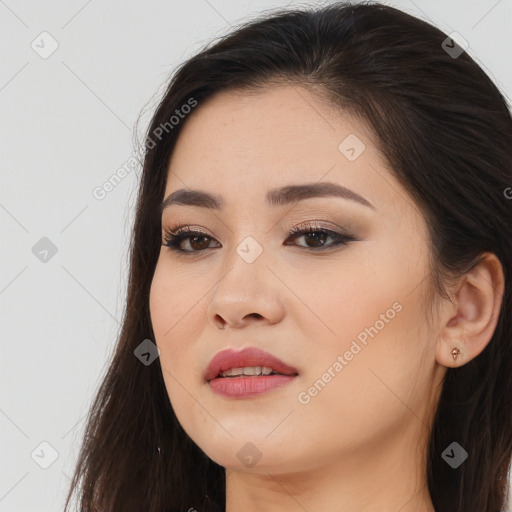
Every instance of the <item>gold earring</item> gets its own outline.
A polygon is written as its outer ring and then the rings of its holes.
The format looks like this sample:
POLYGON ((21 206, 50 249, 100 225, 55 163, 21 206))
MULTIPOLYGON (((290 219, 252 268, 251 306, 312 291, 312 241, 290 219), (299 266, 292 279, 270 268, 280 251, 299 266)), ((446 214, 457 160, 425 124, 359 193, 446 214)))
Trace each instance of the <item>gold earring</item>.
POLYGON ((456 347, 455 346, 451 352, 453 359, 456 360, 461 353, 459 349, 456 347))

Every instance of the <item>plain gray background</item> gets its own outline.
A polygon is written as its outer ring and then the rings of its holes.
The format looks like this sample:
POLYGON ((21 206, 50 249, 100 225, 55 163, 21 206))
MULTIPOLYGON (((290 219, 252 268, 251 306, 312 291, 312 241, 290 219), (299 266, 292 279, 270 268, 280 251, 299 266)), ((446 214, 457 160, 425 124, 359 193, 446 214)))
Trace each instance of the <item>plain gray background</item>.
MULTIPOLYGON (((84 418, 116 338, 124 305, 129 239, 139 169, 127 166, 127 176, 101 200, 92 193, 128 162, 134 151, 133 134, 135 122, 147 102, 149 108, 138 127, 141 134, 171 72, 210 39, 266 9, 314 4, 309 2, 228 0, 152 1, 55 0, 48 2, 0 0, 0 34, 2 45, 0 64, 1 156, 0 220, 2 229, 0 295, 1 320, 0 415, 0 512, 61 511, 83 432, 84 418)), ((385 2, 432 22, 447 33, 458 32, 469 42, 468 51, 485 69, 505 95, 512 96, 512 0, 399 0, 385 2)))

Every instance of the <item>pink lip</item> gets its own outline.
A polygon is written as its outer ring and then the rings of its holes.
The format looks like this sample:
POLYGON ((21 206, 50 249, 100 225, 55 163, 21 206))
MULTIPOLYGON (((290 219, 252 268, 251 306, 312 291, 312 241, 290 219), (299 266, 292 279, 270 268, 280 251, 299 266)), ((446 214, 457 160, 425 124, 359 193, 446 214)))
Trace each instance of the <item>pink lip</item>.
MULTIPOLYGON (((218 376, 220 372, 233 368, 257 366, 272 368, 276 372, 290 376, 298 375, 298 371, 271 354, 254 347, 248 347, 237 351, 230 349, 222 350, 215 355, 210 362, 207 368, 204 376, 206 381, 210 381, 218 376)), ((273 377, 283 377, 281 376, 266 376, 262 379, 267 379, 273 377)))
POLYGON ((297 375, 276 375, 258 376, 215 378, 208 382, 212 391, 225 397, 239 399, 255 397, 283 387, 297 378, 297 375))

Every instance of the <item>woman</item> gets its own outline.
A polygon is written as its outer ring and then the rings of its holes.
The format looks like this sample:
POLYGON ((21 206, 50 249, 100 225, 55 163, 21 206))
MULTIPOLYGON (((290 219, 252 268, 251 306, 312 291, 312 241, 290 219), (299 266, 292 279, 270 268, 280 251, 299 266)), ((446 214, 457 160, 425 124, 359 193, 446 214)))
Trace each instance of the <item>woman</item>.
POLYGON ((90 414, 86 435, 68 498, 76 491, 82 511, 265 511, 341 510, 364 512, 495 512, 504 510, 512 442, 511 272, 512 268, 512 120, 504 98, 484 72, 455 41, 427 23, 386 5, 337 5, 275 13, 246 24, 185 62, 173 77, 149 127, 133 235, 126 315, 114 356, 90 414))

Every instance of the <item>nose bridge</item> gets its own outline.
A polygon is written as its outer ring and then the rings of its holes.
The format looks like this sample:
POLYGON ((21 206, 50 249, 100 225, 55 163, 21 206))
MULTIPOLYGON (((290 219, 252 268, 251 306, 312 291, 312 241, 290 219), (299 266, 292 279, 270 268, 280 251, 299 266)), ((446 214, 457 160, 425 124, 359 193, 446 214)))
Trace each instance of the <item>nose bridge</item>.
POLYGON ((283 307, 278 291, 270 281, 273 277, 271 272, 265 267, 269 261, 263 247, 253 236, 246 236, 225 259, 222 266, 222 273, 218 282, 214 287, 213 296, 208 307, 208 315, 215 323, 220 319, 232 326, 243 324, 244 320, 250 318, 266 319, 272 323, 277 322, 283 313, 283 307))
POLYGON ((231 267, 233 272, 241 273, 245 270, 252 272, 256 268, 262 271, 265 267, 264 263, 267 259, 267 255, 263 245, 267 245, 268 235, 265 231, 267 229, 266 220, 262 214, 257 212, 257 207, 251 203, 245 205, 243 211, 234 209, 230 210, 229 214, 234 219, 238 219, 237 227, 231 232, 230 237, 229 251, 223 251, 224 264, 226 272, 231 267))
POLYGON ((267 256, 262 243, 258 242, 253 236, 248 235, 238 243, 226 258, 224 269, 227 273, 224 278, 220 281, 219 285, 225 284, 230 286, 233 284, 240 295, 247 291, 254 292, 265 287, 261 286, 265 280, 267 256))

